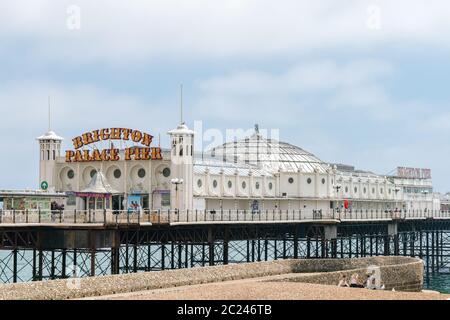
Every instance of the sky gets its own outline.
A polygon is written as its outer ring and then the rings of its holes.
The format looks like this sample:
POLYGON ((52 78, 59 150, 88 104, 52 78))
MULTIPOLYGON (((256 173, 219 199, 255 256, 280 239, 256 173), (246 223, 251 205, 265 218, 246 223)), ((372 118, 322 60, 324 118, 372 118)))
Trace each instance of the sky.
POLYGON ((161 138, 162 147, 168 146, 167 132, 180 122, 180 84, 183 84, 184 119, 189 126, 202 129, 197 135, 202 149, 218 142, 210 140, 212 131, 225 133, 227 129, 252 129, 257 122, 262 129, 278 130, 280 139, 310 151, 324 161, 349 164, 381 174, 391 173, 398 166, 431 168, 436 192, 450 192, 450 108, 448 103, 450 96, 450 2, 437 0, 422 1, 416 0, 376 1, 354 0, 331 1, 269 0, 109 1, 61 0, 18 0, 0 2, 0 148, 0 188, 38 188, 39 149, 35 138, 48 130, 48 96, 51 104, 51 129, 65 138, 63 149, 71 149, 71 138, 91 130, 116 126, 140 129, 161 138))

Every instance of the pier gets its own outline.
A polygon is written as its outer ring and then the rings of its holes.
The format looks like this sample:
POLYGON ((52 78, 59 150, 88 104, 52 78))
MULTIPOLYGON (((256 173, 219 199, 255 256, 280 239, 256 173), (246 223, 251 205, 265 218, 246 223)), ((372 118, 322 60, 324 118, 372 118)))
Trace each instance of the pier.
POLYGON ((359 211, 335 210, 282 210, 248 211, 243 210, 145 211, 135 212, 104 210, 79 211, 73 210, 47 212, 5 210, 0 212, 0 283, 11 283, 80 277, 166 270, 247 262, 267 261, 285 259, 350 258, 378 256, 405 256, 422 258, 425 266, 425 280, 431 273, 450 272, 450 211, 385 211, 363 210, 359 211))

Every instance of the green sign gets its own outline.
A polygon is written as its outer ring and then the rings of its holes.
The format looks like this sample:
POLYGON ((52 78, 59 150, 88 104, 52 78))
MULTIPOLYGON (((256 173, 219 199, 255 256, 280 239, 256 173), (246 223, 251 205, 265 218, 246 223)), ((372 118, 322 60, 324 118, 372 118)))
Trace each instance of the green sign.
POLYGON ((43 181, 41 184, 41 189, 46 190, 48 189, 48 182, 47 181, 43 181))

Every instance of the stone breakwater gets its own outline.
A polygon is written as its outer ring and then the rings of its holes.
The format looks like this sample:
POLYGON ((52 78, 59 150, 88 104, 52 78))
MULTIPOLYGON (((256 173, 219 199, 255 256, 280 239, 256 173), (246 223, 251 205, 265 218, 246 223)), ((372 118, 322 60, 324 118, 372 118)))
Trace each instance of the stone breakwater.
POLYGON ((95 277, 76 279, 66 279, 38 282, 0 285, 0 299, 42 300, 71 299, 110 295, 115 294, 201 284, 264 277, 279 275, 291 275, 284 280, 282 276, 278 281, 301 281, 299 282, 336 285, 343 273, 349 276, 356 272, 361 276, 365 275, 369 266, 379 266, 381 271, 381 277, 388 290, 393 287, 397 290, 420 291, 423 283, 423 263, 420 259, 405 257, 373 257, 372 258, 346 259, 283 260, 275 261, 193 268, 152 272, 95 277), (311 275, 300 275, 300 273, 316 273, 311 275), (294 274, 299 274, 298 278, 294 274))

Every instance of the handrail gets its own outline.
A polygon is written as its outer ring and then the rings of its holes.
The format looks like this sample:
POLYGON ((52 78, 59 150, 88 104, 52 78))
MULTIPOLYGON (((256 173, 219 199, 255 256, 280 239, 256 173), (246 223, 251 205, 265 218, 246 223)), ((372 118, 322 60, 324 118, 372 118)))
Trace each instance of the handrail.
POLYGON ((46 210, 38 209, 16 210, 4 210, 0 211, 0 225, 15 224, 129 224, 167 224, 180 223, 189 224, 210 222, 215 223, 265 223, 273 221, 335 220, 369 220, 373 221, 390 219, 391 220, 418 219, 450 219, 450 211, 432 210, 375 210, 371 209, 361 210, 316 209, 308 210, 287 209, 239 210, 224 209, 186 210, 156 210, 142 209, 138 211, 126 210, 96 209, 84 210, 46 210))

